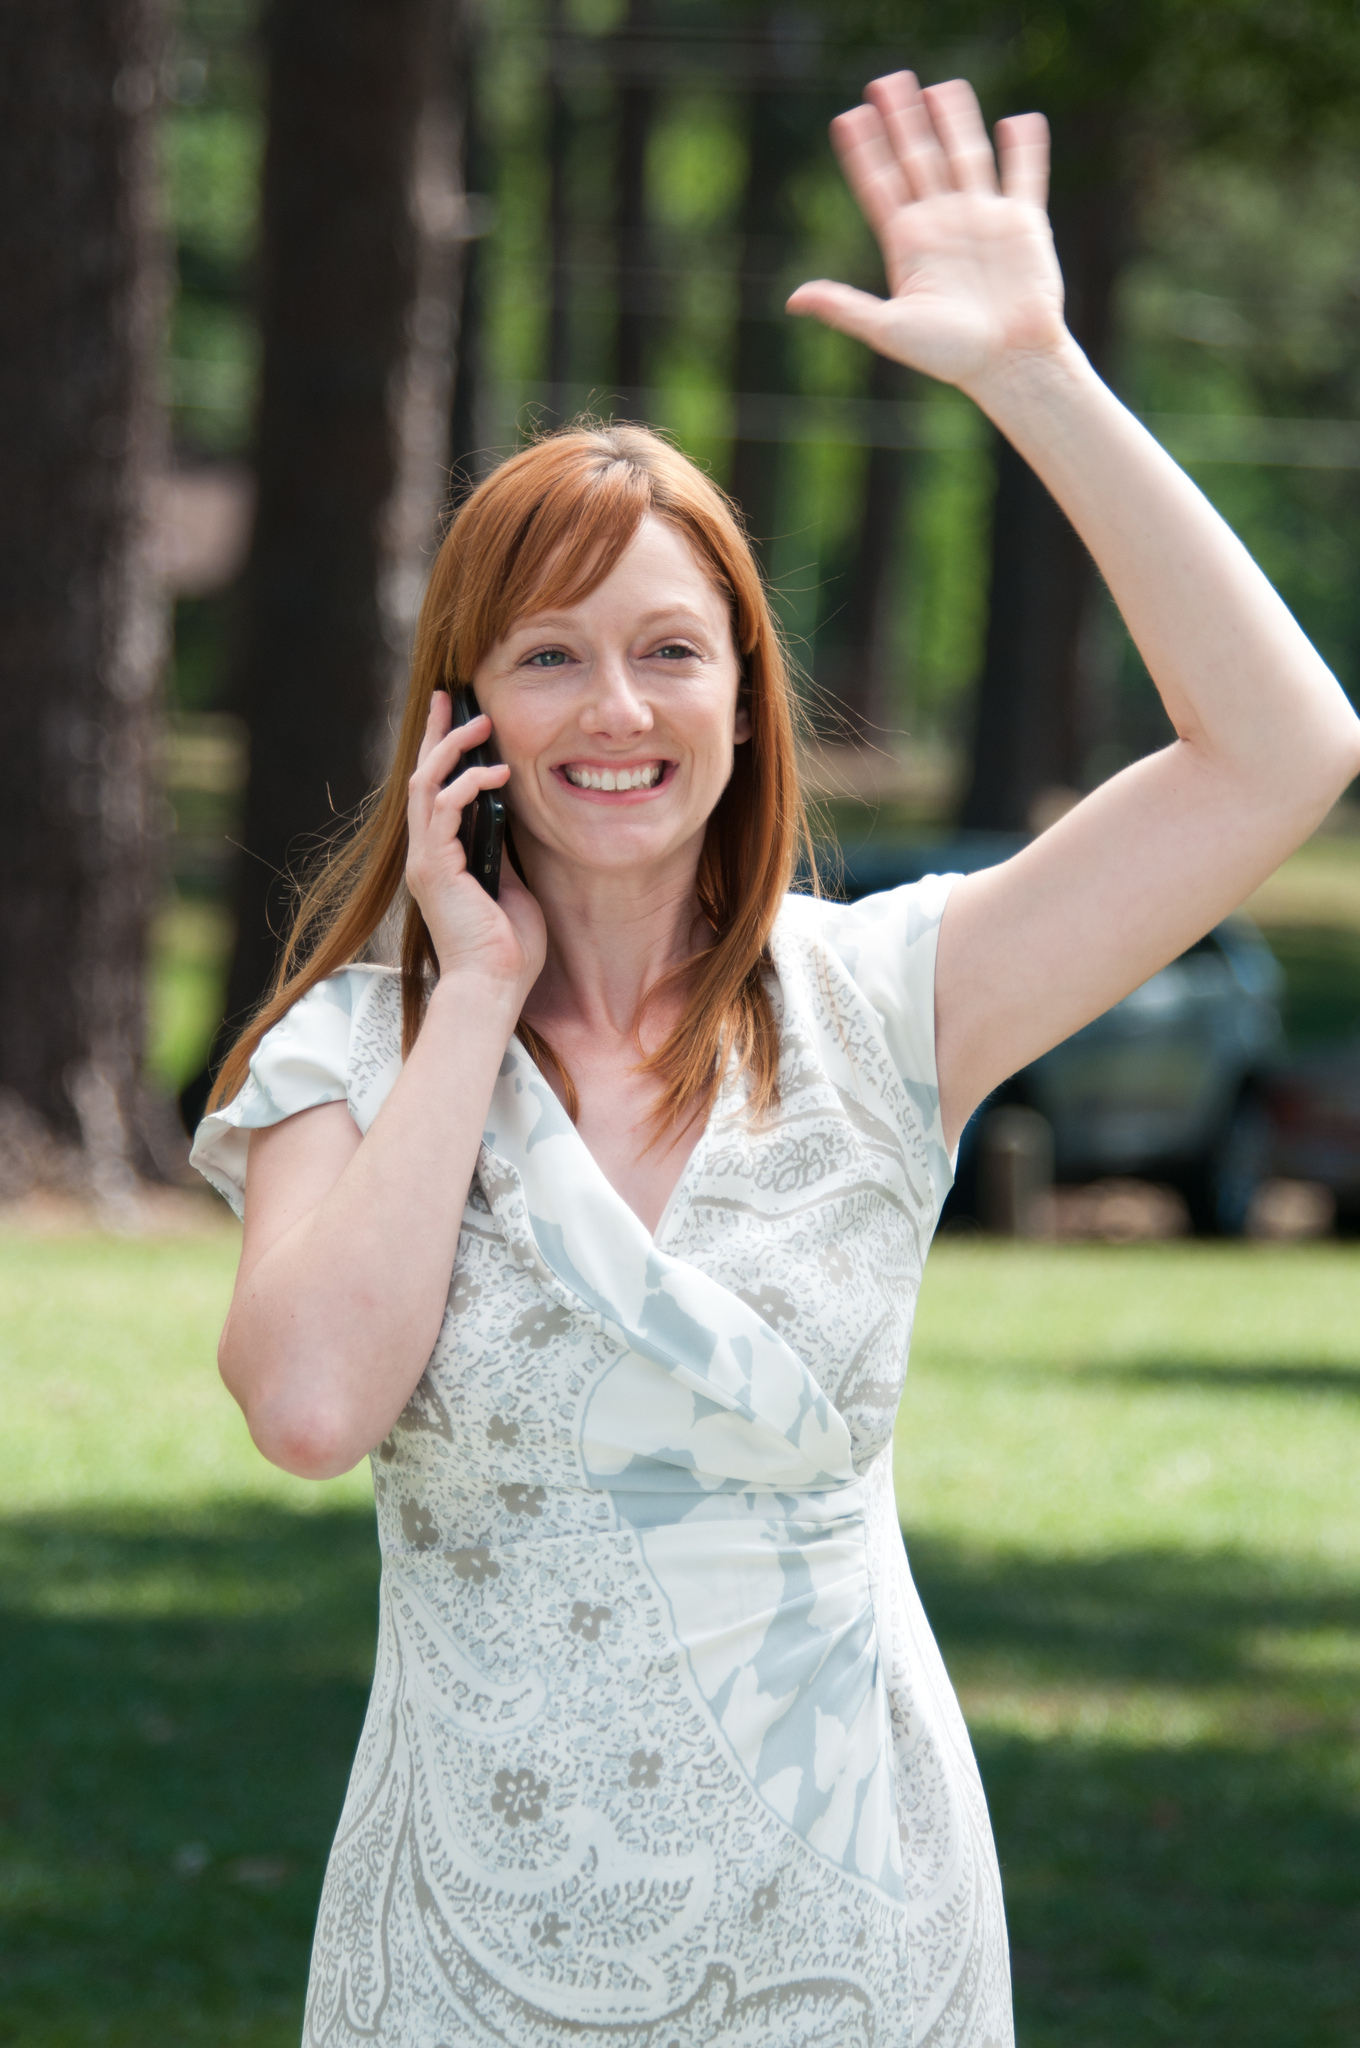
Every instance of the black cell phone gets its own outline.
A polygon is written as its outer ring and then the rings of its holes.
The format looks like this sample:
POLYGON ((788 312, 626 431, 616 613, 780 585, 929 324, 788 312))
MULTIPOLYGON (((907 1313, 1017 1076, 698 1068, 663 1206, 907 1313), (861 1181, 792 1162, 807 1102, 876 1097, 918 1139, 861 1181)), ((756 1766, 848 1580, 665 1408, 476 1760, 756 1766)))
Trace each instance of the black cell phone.
MULTIPOLYGON (((501 790, 482 791, 463 810, 458 831, 470 872, 492 899, 497 900, 508 811, 501 790)), ((451 684, 452 724, 455 729, 479 715, 480 708, 473 691, 468 684, 451 684)), ((453 774, 459 774, 465 767, 499 765, 499 756, 490 740, 464 752, 453 774)))

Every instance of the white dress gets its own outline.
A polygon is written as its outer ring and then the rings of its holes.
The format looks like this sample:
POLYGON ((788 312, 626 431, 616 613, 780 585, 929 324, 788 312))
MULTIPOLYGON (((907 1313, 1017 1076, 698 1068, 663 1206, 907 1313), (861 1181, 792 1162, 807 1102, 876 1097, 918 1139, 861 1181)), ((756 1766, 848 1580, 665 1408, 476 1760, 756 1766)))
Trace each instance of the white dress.
MULTIPOLYGON (((1000 1882, 982 1789, 964 1724, 909 1574, 893 1501, 891 1442, 922 1266, 951 1172, 940 1136, 933 1042, 934 944, 951 877, 845 906, 788 898, 772 938, 782 1055, 778 1114, 753 1129, 731 1075, 653 1237, 612 1188, 517 1039, 495 1085, 436 1348, 407 1408, 372 1458, 384 1571, 374 1686, 319 1910, 303 2040, 312 2048, 1007 2048, 1014 2042, 1000 1882)), ((344 1101, 366 1131, 400 1068, 400 984, 391 969, 353 967, 313 989, 263 1040, 241 1095, 199 1129, 194 1161, 238 1208, 249 1132, 320 1101, 344 1101)))

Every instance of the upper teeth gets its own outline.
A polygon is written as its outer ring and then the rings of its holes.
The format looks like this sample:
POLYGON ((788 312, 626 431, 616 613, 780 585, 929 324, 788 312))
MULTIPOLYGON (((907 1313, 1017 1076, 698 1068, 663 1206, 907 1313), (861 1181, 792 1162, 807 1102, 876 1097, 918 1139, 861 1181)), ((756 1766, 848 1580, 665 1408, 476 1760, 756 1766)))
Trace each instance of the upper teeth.
POLYGON ((659 780, 663 771, 663 763, 657 762, 633 769, 604 770, 574 766, 564 766, 563 773, 574 786, 595 790, 612 791, 654 786, 659 780))

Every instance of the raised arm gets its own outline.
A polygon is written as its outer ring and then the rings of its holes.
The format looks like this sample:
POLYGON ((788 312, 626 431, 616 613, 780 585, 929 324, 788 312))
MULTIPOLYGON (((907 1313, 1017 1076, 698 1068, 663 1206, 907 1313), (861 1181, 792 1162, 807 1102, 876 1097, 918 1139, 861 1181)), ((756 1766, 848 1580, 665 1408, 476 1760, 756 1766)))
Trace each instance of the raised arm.
POLYGON ((958 386, 974 399, 1037 472, 1092 553, 1148 666, 1178 736, 1167 748, 1112 777, 1017 857, 958 883, 941 926, 937 972, 937 1049, 945 1135, 951 1147, 972 1109, 1001 1080, 1107 1008, 1232 910, 1308 835, 1360 769, 1360 724, 1338 685, 1256 565, 1193 484, 1097 377, 1063 324, 1061 282, 1046 215, 1047 127, 1039 115, 999 123, 1000 179, 972 89, 959 80, 922 93, 910 72, 871 84, 866 103, 832 125, 841 164, 882 246, 891 295, 883 300, 828 281, 804 285, 788 302, 910 366, 958 386))
POLYGON ((436 694, 410 795, 408 884, 423 909, 442 969, 418 1040, 369 1132, 362 1139, 343 1102, 317 1106, 251 1135, 241 1264, 218 1355, 224 1381, 241 1405, 256 1444, 273 1463, 315 1479, 346 1471, 387 1434, 421 1375, 440 1328, 465 1203, 495 1081, 524 998, 543 964, 542 914, 506 862, 498 908, 468 874, 457 831, 461 808, 474 789, 504 782, 506 768, 467 769, 444 789, 462 746, 485 737, 484 719, 449 734, 449 699, 436 694))

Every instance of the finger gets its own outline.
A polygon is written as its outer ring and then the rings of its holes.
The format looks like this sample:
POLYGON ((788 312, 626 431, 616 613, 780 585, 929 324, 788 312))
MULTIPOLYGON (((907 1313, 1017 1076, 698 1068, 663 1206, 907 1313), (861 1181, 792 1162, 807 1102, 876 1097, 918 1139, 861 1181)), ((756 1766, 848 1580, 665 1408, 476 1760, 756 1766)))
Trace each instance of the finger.
POLYGON ((489 734, 490 722, 485 714, 479 714, 476 718, 446 733, 431 744, 423 744, 415 773, 436 790, 447 784, 464 754, 478 745, 489 734), (487 729, 485 733, 477 729, 484 724, 487 729))
POLYGON ((878 110, 870 105, 862 105, 836 117, 831 124, 831 138, 843 172, 875 235, 882 241, 894 214, 909 202, 911 194, 878 110))
POLYGON ((490 766, 470 766, 454 777, 439 791, 432 804, 432 815, 446 820, 452 815, 455 832, 463 811, 481 791, 503 787, 511 775, 507 764, 498 763, 490 766))
POLYGON ((1005 196, 1046 208, 1049 176, 1049 129, 1046 117, 1041 113, 1029 113, 1005 118, 997 124, 996 132, 1002 190, 1005 196))
POLYGON ((408 866, 432 852, 443 858, 457 841, 463 813, 482 790, 498 788, 509 778, 510 770, 504 763, 491 766, 470 766, 441 789, 413 789, 408 818, 408 866))
POLYGON ((447 692, 437 688, 432 694, 426 725, 417 755, 417 770, 422 766, 433 748, 441 743, 448 734, 452 711, 451 700, 447 692))
POLYGON ((912 198, 923 199, 947 192, 953 187, 949 169, 914 72, 902 71, 871 81, 864 96, 877 108, 912 198))
POLYGON ((786 310, 792 314, 814 317, 831 327, 877 348, 882 334, 884 317, 887 302, 871 294, 829 280, 815 280, 800 286, 786 302, 786 310))
POLYGON ((465 747, 479 744, 491 734, 491 722, 489 716, 484 712, 479 711, 472 718, 461 725, 452 727, 451 734, 458 736, 465 747), (480 730, 484 725, 485 731, 480 730))
POLYGON ((956 80, 927 88, 923 96, 949 166, 953 185, 957 190, 995 193, 997 187, 995 160, 975 93, 965 80, 956 80))

